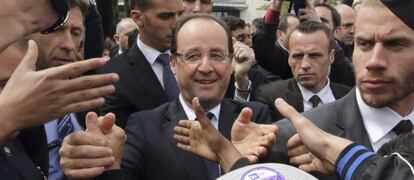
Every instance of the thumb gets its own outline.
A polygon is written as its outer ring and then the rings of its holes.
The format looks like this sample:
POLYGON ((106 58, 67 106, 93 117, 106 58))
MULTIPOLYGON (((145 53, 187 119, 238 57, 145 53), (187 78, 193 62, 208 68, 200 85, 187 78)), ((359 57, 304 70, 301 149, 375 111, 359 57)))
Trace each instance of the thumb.
POLYGON ((237 39, 233 37, 232 38, 232 44, 234 45, 237 41, 237 39))
POLYGON ((94 112, 89 112, 86 117, 86 132, 97 135, 103 135, 99 127, 98 121, 98 117, 96 113, 94 112))
POLYGON ((237 119, 238 122, 243 124, 247 124, 251 122, 252 112, 252 110, 251 109, 246 107, 247 108, 243 108, 239 115, 237 119))
POLYGON ((99 119, 99 125, 100 129, 103 134, 107 134, 111 132, 113 125, 114 127, 115 119, 115 115, 112 113, 107 113, 105 116, 99 119))
POLYGON ((278 97, 275 101, 275 105, 278 111, 285 117, 291 121, 295 128, 298 133, 301 134, 307 131, 317 131, 318 129, 311 121, 307 119, 298 112, 291 106, 284 101, 283 99, 279 98, 278 97))
POLYGON ((38 48, 36 42, 32 40, 29 40, 28 45, 28 49, 20 64, 19 65, 16 69, 16 71, 28 71, 26 70, 35 71, 36 69, 36 64, 38 57, 38 48))
POLYGON ((192 102, 192 106, 196 116, 196 120, 199 121, 200 124, 202 129, 203 129, 207 127, 212 125, 211 124, 208 118, 205 113, 205 112, 202 108, 199 102, 199 101, 198 97, 194 97, 192 102))

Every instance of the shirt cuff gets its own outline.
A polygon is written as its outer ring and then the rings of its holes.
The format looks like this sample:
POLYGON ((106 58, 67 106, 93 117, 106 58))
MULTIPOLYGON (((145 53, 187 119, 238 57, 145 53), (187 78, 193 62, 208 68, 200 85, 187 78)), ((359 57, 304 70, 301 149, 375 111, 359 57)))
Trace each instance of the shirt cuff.
POLYGON ((252 84, 250 80, 249 81, 248 88, 246 90, 242 89, 240 89, 236 81, 234 85, 235 87, 235 93, 234 100, 241 101, 241 102, 245 102, 250 100, 250 96, 251 84, 252 84))
POLYGON ((336 162, 335 167, 336 174, 339 178, 340 179, 350 180, 358 168, 366 161, 367 161, 372 158, 375 154, 367 149, 366 147, 353 143, 346 147, 341 153, 336 162))
POLYGON ((279 19, 280 13, 281 12, 275 11, 269 8, 266 13, 263 20, 265 22, 263 23, 270 24, 277 24, 279 23, 279 19))

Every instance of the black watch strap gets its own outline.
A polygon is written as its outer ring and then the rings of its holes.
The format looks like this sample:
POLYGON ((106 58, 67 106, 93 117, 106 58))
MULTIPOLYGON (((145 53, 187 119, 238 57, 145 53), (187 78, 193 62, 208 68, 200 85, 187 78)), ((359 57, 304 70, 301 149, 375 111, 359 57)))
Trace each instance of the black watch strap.
POLYGON ((45 34, 53 32, 64 26, 64 25, 68 19, 69 16, 70 4, 69 0, 50 0, 51 3, 55 11, 59 14, 59 18, 56 23, 55 22, 52 26, 41 32, 43 34, 45 34))

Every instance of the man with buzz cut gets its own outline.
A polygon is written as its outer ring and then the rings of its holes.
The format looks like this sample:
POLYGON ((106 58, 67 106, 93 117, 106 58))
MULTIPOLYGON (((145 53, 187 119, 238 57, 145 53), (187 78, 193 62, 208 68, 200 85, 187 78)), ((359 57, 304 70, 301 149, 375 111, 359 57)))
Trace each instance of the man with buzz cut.
POLYGON ((339 84, 330 81, 328 76, 330 67, 334 60, 334 52, 333 45, 334 41, 333 36, 328 28, 324 24, 313 21, 306 21, 293 28, 287 39, 287 46, 289 50, 289 57, 288 62, 292 70, 293 78, 282 81, 273 82, 260 86, 255 93, 256 98, 260 102, 267 104, 272 111, 274 116, 274 121, 284 118, 276 109, 274 105, 275 99, 282 98, 295 108, 298 112, 303 112, 319 106, 325 104, 332 102, 344 96, 350 89, 349 87, 339 84))

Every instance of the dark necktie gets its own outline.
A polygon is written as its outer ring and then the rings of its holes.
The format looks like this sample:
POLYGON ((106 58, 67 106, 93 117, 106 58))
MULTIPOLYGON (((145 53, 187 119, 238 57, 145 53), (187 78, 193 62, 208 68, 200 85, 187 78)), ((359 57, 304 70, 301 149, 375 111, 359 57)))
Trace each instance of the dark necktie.
MULTIPOLYGON (((209 176, 210 176, 210 180, 214 180, 218 178, 220 176, 220 172, 219 165, 216 163, 208 160, 204 160, 209 176)), ((206 115, 211 121, 213 117, 214 118, 215 115, 213 113, 209 112, 206 115)))
POLYGON ((321 101, 321 100, 317 95, 313 95, 310 99, 309 101, 312 103, 312 108, 314 108, 318 106, 321 101))
POLYGON ((58 130, 58 134, 60 142, 63 142, 63 139, 68 135, 74 131, 73 123, 72 123, 71 119, 71 115, 69 114, 63 117, 58 119, 58 124, 57 126, 58 130))
POLYGON ((403 120, 399 122, 392 130, 394 132, 398 135, 406 133, 411 133, 413 130, 413 125, 410 120, 403 120))
POLYGON ((179 91, 178 87, 177 82, 171 68, 169 60, 169 55, 165 53, 163 53, 158 56, 157 61, 161 63, 163 66, 163 78, 164 88, 169 100, 170 101, 174 100, 178 97, 179 91))

